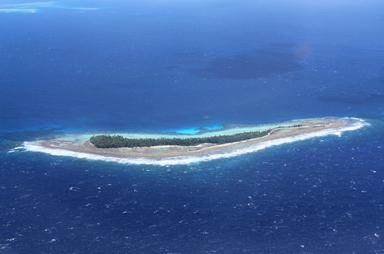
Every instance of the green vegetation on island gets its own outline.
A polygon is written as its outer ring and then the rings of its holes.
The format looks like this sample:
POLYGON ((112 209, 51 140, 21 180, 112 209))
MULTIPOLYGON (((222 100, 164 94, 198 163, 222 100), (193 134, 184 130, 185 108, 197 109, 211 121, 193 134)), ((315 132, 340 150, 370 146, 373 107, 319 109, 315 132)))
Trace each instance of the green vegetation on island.
POLYGON ((259 131, 247 132, 230 135, 221 135, 206 137, 177 138, 128 138, 118 135, 97 135, 90 138, 91 143, 98 148, 121 148, 126 147, 130 148, 137 147, 144 147, 159 146, 168 145, 189 146, 193 146, 206 143, 217 144, 223 144, 237 142, 246 140, 265 136, 269 134, 271 130, 267 130, 263 131, 259 131))

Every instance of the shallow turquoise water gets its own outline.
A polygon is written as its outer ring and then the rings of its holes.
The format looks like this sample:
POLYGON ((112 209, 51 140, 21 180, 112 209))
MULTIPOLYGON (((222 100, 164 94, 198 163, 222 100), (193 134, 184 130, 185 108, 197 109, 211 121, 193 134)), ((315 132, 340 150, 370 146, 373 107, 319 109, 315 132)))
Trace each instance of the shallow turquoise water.
POLYGON ((179 129, 175 131, 175 133, 180 134, 191 134, 189 135, 198 134, 200 132, 200 128, 195 127, 195 128, 179 129))
POLYGON ((224 128, 224 125, 220 124, 217 124, 208 126, 195 127, 185 128, 181 129, 165 131, 163 132, 173 132, 179 134, 184 134, 195 135, 201 133, 201 132, 212 131, 220 130, 224 128))

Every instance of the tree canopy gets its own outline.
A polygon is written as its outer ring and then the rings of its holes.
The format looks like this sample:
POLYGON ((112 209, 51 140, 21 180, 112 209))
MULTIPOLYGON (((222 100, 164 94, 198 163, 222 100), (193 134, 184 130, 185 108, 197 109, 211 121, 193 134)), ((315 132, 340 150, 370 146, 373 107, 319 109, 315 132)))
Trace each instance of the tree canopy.
POLYGON ((198 145, 204 143, 219 144, 232 143, 264 136, 268 134, 270 130, 262 131, 247 132, 230 135, 220 135, 208 137, 175 138, 127 138, 120 135, 98 135, 90 137, 90 142, 98 148, 104 148, 141 147, 145 147, 167 145, 190 146, 198 145))

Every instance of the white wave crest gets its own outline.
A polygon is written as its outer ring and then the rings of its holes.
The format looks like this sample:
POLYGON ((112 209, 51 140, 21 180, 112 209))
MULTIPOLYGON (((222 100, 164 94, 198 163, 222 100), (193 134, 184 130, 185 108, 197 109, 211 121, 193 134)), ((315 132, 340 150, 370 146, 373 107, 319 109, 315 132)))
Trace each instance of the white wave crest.
POLYGON ((23 150, 25 150, 24 144, 23 146, 19 146, 12 149, 8 151, 8 153, 12 153, 17 152, 23 150))
POLYGON ((44 10, 55 9, 71 10, 78 11, 93 11, 100 10, 100 8, 98 7, 77 6, 73 6, 65 4, 62 4, 56 1, 39 1, 35 2, 31 1, 33 2, 16 3, 0 4, 0 13, 4 13, 11 14, 15 13, 24 14, 35 14, 39 12, 44 10))
POLYGON ((259 151, 270 147, 309 139, 318 137, 322 137, 332 135, 341 136, 343 132, 353 131, 364 127, 365 126, 369 125, 366 121, 356 118, 349 118, 357 121, 347 127, 331 129, 305 134, 299 135, 292 137, 282 138, 251 145, 249 147, 235 150, 230 152, 202 156, 198 156, 173 157, 165 159, 128 158, 121 158, 77 152, 62 149, 50 148, 44 147, 35 142, 24 142, 23 147, 26 151, 39 152, 57 156, 66 156, 91 160, 98 160, 126 164, 149 165, 169 166, 174 165, 188 164, 214 160, 228 158, 259 151))
POLYGON ((32 8, 19 8, 21 9, 17 8, 1 8, 0 11, 0 13, 19 13, 34 14, 38 12, 39 10, 40 9, 32 8))

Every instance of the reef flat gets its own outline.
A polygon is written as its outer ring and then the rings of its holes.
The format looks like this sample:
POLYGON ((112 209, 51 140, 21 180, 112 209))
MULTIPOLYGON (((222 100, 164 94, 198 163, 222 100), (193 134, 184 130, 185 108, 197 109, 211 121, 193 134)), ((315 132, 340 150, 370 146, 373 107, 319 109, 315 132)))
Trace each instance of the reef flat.
POLYGON ((113 161, 121 163, 166 165, 181 164, 231 157, 246 153, 257 151, 268 147, 316 137, 331 135, 340 135, 344 132, 360 129, 368 124, 363 120, 356 118, 345 118, 328 117, 324 118, 301 119, 282 123, 242 127, 230 127, 219 130, 193 134, 162 133, 158 134, 154 133, 147 134, 139 133, 97 133, 70 135, 66 135, 49 139, 42 139, 34 141, 24 142, 23 148, 30 151, 41 152, 59 156, 69 156, 97 160, 113 161), (130 141, 114 146, 109 143, 103 147, 95 145, 91 140, 96 137, 108 138, 119 137, 120 141, 130 141))

